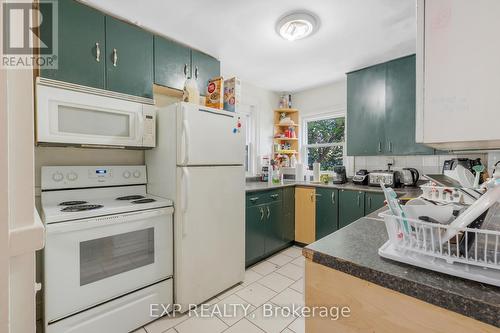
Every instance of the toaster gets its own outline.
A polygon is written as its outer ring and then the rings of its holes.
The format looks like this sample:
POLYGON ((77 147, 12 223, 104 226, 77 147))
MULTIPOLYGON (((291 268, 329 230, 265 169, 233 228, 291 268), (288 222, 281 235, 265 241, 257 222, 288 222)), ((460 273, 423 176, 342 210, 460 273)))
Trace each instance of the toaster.
POLYGON ((368 176, 369 177, 368 184, 370 186, 380 186, 381 181, 385 186, 394 187, 399 187, 401 184, 400 174, 398 171, 390 170, 376 170, 370 172, 368 176))
POLYGON ((360 169, 362 170, 357 171, 355 175, 353 176, 352 181, 354 184, 359 185, 368 185, 368 180, 369 172, 365 169, 360 169))

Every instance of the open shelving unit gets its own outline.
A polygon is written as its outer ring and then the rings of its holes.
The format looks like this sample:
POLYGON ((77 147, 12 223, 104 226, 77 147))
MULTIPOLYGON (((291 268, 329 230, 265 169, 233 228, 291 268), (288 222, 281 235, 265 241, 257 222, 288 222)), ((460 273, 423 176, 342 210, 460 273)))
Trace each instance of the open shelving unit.
POLYGON ((300 132, 299 119, 299 110, 291 108, 286 108, 282 109, 275 109, 274 112, 273 154, 273 158, 279 160, 283 159, 283 155, 287 155, 290 159, 294 154, 297 160, 299 160, 299 136, 300 132), (283 113, 293 121, 293 124, 284 124, 279 122, 283 113), (288 130, 294 133, 293 137, 285 136, 288 130), (279 149, 274 145, 279 144, 279 149))

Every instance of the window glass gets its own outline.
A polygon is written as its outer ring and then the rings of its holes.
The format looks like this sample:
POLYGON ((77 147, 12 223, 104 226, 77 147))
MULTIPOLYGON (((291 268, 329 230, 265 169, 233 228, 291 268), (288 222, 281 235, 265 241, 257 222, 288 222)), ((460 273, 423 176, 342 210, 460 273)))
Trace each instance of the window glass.
POLYGON ((313 163, 318 162, 321 164, 321 171, 333 171, 333 167, 336 166, 343 165, 344 146, 345 136, 345 117, 328 117, 328 118, 306 121, 304 134, 306 139, 305 150, 306 160, 310 170, 312 169, 313 163))

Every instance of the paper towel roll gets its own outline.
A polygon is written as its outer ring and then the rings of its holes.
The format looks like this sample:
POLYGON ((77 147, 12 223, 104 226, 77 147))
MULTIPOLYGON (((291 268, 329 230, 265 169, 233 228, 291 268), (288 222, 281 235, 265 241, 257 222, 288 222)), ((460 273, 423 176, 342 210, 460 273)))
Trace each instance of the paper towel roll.
POLYGON ((295 180, 300 181, 304 181, 304 168, 302 163, 296 163, 295 170, 295 180))
POLYGON ((313 163, 313 181, 315 182, 319 182, 320 180, 320 163, 313 163))

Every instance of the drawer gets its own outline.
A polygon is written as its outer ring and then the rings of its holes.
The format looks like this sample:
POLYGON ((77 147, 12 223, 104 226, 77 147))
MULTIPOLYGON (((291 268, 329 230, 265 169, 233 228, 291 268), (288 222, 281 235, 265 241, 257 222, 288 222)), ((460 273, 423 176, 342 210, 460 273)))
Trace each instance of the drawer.
POLYGON ((250 207, 255 206, 261 204, 265 204, 278 201, 281 201, 283 196, 282 189, 278 189, 274 190, 268 190, 256 192, 254 192, 246 194, 246 207, 250 207))
POLYGON ((282 189, 276 189, 278 190, 267 191, 265 194, 266 202, 270 202, 281 201, 282 199, 283 193, 282 189))

